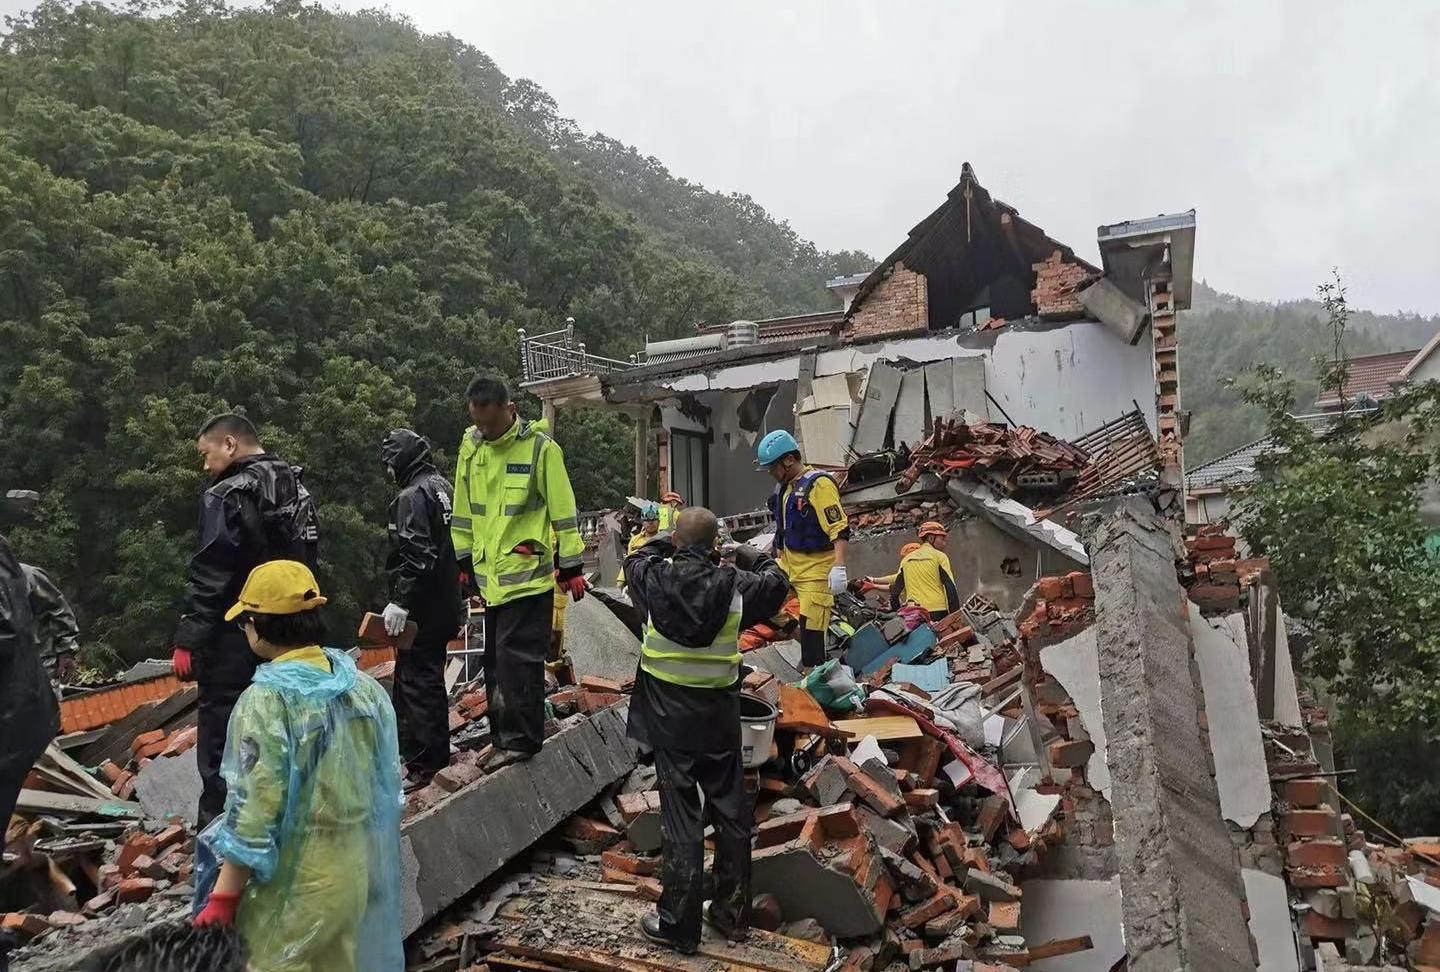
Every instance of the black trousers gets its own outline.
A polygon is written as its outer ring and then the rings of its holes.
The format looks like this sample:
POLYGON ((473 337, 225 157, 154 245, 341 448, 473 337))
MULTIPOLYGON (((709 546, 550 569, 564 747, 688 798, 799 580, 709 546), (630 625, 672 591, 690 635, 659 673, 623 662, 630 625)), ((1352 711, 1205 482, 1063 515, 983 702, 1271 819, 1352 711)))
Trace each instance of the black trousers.
POLYGON ((799 641, 801 648, 801 663, 804 668, 814 668, 826 662, 826 644, 827 632, 822 630, 810 630, 805 628, 802 620, 799 632, 799 641))
POLYGON ((444 677, 447 644, 457 631, 456 624, 420 618, 413 648, 396 653, 393 698, 397 721, 401 756, 408 769, 419 775, 430 776, 449 765, 450 743, 448 701, 444 677))
POLYGON ((548 590, 496 606, 487 604, 484 615, 485 646, 484 659, 489 718, 495 745, 499 748, 535 753, 543 747, 545 664, 550 651, 554 591, 548 590))
POLYGON ((661 806, 663 864, 661 874, 662 892, 658 907, 662 934, 679 943, 698 944, 701 937, 702 907, 705 894, 704 867, 704 831, 707 821, 715 827, 714 882, 713 906, 719 916, 740 928, 748 922, 750 891, 752 807, 744 786, 744 774, 740 750, 706 753, 694 753, 659 748, 654 752, 661 806))
POLYGON ((240 696, 249 685, 261 659, 252 652, 243 633, 227 625, 197 662, 198 700, 196 758, 202 784, 197 820, 201 828, 223 812, 227 789, 220 771, 231 713, 240 696))

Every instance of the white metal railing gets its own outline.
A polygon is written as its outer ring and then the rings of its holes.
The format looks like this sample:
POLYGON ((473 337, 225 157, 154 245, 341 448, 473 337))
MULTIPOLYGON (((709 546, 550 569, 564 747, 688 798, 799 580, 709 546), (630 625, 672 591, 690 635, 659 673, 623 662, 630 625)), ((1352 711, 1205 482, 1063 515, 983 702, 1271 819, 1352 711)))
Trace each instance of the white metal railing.
POLYGON ((639 363, 633 355, 628 362, 589 353, 584 342, 575 341, 573 318, 562 329, 532 336, 523 329, 518 330, 521 352, 522 384, 585 375, 609 374, 637 367, 639 363))

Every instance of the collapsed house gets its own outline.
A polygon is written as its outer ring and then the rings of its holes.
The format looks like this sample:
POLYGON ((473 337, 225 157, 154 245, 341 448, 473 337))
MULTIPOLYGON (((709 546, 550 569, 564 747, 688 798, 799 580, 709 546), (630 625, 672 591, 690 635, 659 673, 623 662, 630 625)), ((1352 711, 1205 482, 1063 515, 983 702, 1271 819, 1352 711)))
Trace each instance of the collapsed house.
MULTIPOLYGON (((550 686, 546 749, 532 762, 484 774, 488 701, 463 660, 452 667, 452 766, 410 798, 403 827, 402 918, 409 968, 426 972, 714 972, 880 972, 884 969, 1340 972, 1407 956, 1413 969, 1440 968, 1440 847, 1433 841, 1376 843, 1338 793, 1324 712, 1300 693, 1271 572, 1215 527, 1182 530, 1176 312, 1188 307, 1194 214, 1102 226, 1097 268, 990 196, 967 166, 956 189, 874 273, 831 282, 844 307, 834 312, 704 329, 624 363, 590 356, 571 330, 521 339, 528 386, 547 408, 598 407, 630 414, 636 425, 636 495, 644 495, 650 427, 662 437, 660 483, 723 515, 731 536, 763 540, 768 480, 753 470, 753 444, 769 429, 793 427, 809 460, 836 471, 851 520, 851 574, 888 573, 919 521, 946 520, 963 608, 941 621, 909 625, 870 604, 854 621, 834 682, 802 679, 796 645, 779 637, 745 641, 746 690, 777 707, 774 741, 746 772, 755 803, 754 938, 741 945, 706 936, 698 956, 675 956, 642 939, 634 922, 660 895, 657 780, 623 734, 638 645, 623 599, 608 594, 570 605, 565 642, 575 671, 550 686)), ((66 700, 65 733, 29 780, 0 877, 4 926, 29 945, 13 957, 18 972, 68 969, 77 956, 189 912, 193 693, 158 670, 66 700)), ((616 515, 585 516, 587 552, 602 587, 615 576, 616 515)), ((384 680, 390 656, 369 648, 360 664, 384 680)))

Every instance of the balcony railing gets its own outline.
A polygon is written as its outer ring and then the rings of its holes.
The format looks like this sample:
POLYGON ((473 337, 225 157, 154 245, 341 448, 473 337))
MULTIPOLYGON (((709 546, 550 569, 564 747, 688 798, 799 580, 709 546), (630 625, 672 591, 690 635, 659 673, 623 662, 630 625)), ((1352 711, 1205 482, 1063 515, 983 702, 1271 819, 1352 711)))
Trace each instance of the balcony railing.
POLYGON ((562 329, 532 336, 523 329, 519 330, 523 384, 578 376, 611 374, 637 367, 638 363, 633 356, 628 362, 589 353, 584 342, 575 341, 573 322, 562 329))

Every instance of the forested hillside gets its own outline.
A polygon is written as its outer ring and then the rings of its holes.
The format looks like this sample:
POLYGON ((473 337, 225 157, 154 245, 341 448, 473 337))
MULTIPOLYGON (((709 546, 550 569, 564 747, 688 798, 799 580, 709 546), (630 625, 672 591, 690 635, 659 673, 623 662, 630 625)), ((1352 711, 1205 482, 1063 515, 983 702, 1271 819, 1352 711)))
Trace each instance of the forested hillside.
MULTIPOLYGON (((1289 301, 1276 304, 1250 301, 1219 293, 1197 281, 1192 310, 1182 315, 1180 334, 1181 397, 1184 407, 1194 413, 1186 446, 1186 461, 1192 466, 1251 442, 1264 434, 1264 419, 1259 409, 1243 402, 1239 389, 1226 386, 1226 379, 1241 379, 1257 364, 1275 365, 1298 379, 1296 409, 1311 412, 1318 390, 1313 359, 1318 355, 1330 356, 1334 349, 1323 306, 1316 300, 1289 301)), ((1421 347, 1440 327, 1440 317, 1423 318, 1417 315, 1383 315, 1365 311, 1351 311, 1351 329, 1345 340, 1345 353, 1351 356, 1421 347)))
MULTIPOLYGON (((677 336, 701 321, 815 308, 825 275, 868 268, 866 257, 821 254, 746 198, 720 196, 672 178, 655 162, 605 139, 582 137, 534 85, 510 83, 485 55, 448 37, 428 37, 385 15, 339 16, 289 0, 243 10, 197 0, 166 16, 141 16, 92 4, 48 3, 10 23, 0 51, 0 485, 44 490, 42 518, 8 528, 22 555, 52 570, 75 600, 88 642, 129 658, 164 654, 177 613, 202 477, 192 438, 206 415, 243 405, 275 452, 307 467, 306 481, 322 506, 324 578, 342 626, 382 602, 383 513, 390 496, 376 454, 386 429, 410 424, 450 453, 465 424, 460 392, 478 368, 517 374, 516 327, 547 331, 574 315, 594 351, 628 353, 643 336, 677 336)), ((629 428, 607 415, 580 414, 560 426, 582 506, 615 503, 629 482, 629 428)))

